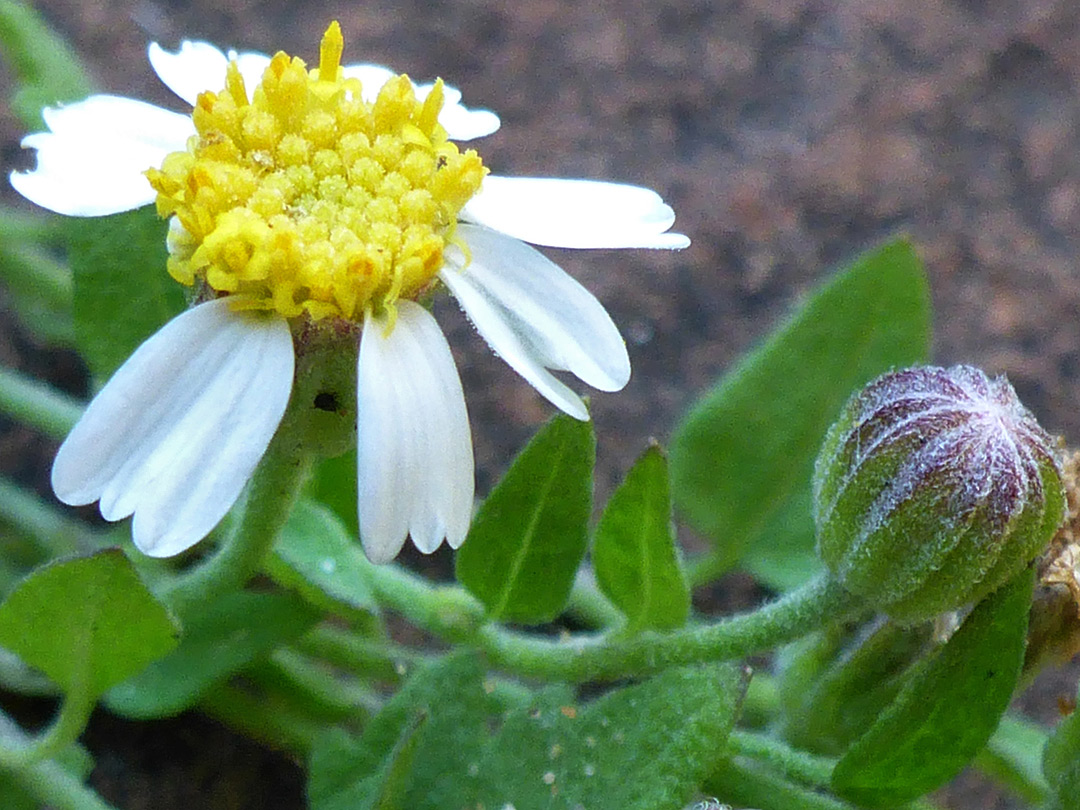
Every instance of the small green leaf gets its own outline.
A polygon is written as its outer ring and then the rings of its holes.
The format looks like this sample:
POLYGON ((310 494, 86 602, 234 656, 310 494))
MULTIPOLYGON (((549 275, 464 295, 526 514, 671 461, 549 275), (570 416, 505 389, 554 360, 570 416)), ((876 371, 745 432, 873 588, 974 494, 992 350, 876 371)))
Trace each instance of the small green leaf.
POLYGON ((484 502, 457 557, 456 572, 458 580, 486 606, 491 618, 522 623, 543 623, 555 618, 564 606, 587 546, 587 527, 591 506, 592 473, 595 456, 595 441, 591 422, 582 422, 560 413, 534 436, 484 502))
POLYGON ((1062 721, 1046 743, 1042 760, 1042 770, 1062 809, 1067 810, 1076 806, 1077 799, 1080 795, 1080 711, 1075 711, 1062 721))
POLYGON ((916 798, 936 789, 961 771, 987 743, 1007 707, 1017 683, 1022 665, 1035 572, 1027 570, 981 602, 939 652, 918 666, 893 703, 879 717, 872 727, 847 750, 833 771, 832 786, 839 796, 869 807, 891 807, 916 798))
POLYGON ((109 549, 92 555, 51 563, 31 573, 0 605, 0 644, 18 655, 27 663, 41 670, 65 691, 96 696, 139 671, 174 648, 179 630, 174 620, 140 580, 129 560, 117 549, 109 549))
POLYGON ((147 338, 185 308, 182 286, 168 275, 166 268, 165 223, 157 217, 151 207, 77 224, 69 228, 69 258, 75 278, 74 316, 76 339, 81 353, 96 378, 104 381, 147 338))
POLYGON ((285 594, 237 592, 219 600, 191 618, 184 630, 180 645, 173 653, 151 665, 140 674, 114 687, 105 697, 110 709, 123 716, 138 719, 172 716, 190 706, 208 689, 284 643, 288 643, 306 632, 319 618, 318 612, 295 596, 285 594))
POLYGON ((36 12, 27 5, 9 0, 0 0, 0 48, 13 69, 18 87, 11 100, 11 107, 26 126, 37 129, 44 127, 41 111, 43 107, 84 98, 91 94, 91 84, 78 58, 65 42, 50 29, 36 12))
POLYGON ((666 459, 657 445, 645 451, 608 502, 595 533, 592 558, 599 587, 627 618, 629 631, 674 629, 685 623, 690 611, 690 592, 674 541, 668 476, 666 459))
POLYGON ((290 515, 267 566, 272 577, 287 587, 294 588, 314 605, 333 612, 351 614, 378 614, 378 606, 370 587, 368 571, 371 565, 360 548, 357 536, 350 534, 335 514, 324 505, 308 500, 301 500, 290 515))
POLYGON ((863 256, 820 287, 787 323, 747 356, 694 406, 675 430, 670 450, 674 502, 695 528, 714 539, 723 565, 736 561, 754 544, 777 543, 765 530, 790 500, 808 492, 813 462, 824 435, 853 390, 888 369, 925 361, 929 345, 929 293, 921 264, 907 241, 896 241, 863 256))

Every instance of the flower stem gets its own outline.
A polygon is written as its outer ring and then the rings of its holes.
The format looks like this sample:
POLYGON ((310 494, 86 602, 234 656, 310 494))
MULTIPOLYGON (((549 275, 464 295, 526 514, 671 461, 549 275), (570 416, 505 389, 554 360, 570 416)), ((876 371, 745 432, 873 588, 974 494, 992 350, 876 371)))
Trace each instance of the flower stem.
POLYGON ((23 244, 17 245, 5 244, 0 240, 0 277, 11 290, 38 298, 55 316, 66 313, 69 319, 72 308, 74 286, 72 272, 35 245, 23 244))
POLYGON ((39 430, 51 438, 63 439, 81 416, 84 406, 73 398, 59 392, 46 384, 11 369, 0 367, 0 412, 39 430))
POLYGON ((625 620, 622 614, 599 590, 595 576, 591 569, 585 568, 579 570, 573 585, 567 606, 567 611, 590 627, 609 629, 622 625, 625 620))
POLYGON ((45 806, 59 810, 117 810, 114 806, 107 803, 75 776, 54 761, 43 761, 13 772, 12 777, 24 790, 45 806))
POLYGON ((768 763, 777 772, 788 778, 813 787, 826 787, 829 783, 836 761, 795 749, 768 735, 735 729, 728 738, 728 746, 732 753, 768 763))
POLYGON ((75 742, 86 726, 95 702, 84 689, 75 688, 66 695, 52 724, 44 731, 32 737, 26 735, 11 721, 4 722, 0 731, 0 766, 14 770, 23 769, 54 756, 75 742))
POLYGON ((52 505, 31 492, 4 478, 0 478, 0 520, 18 529, 32 541, 40 554, 46 557, 56 557, 81 551, 88 551, 99 546, 89 541, 94 531, 84 523, 69 518, 52 505))
POLYGON ((732 617, 712 624, 695 626, 665 634, 650 634, 628 639, 614 640, 599 636, 561 641, 533 638, 487 625, 478 630, 477 641, 494 666, 523 675, 545 679, 578 682, 616 679, 675 666, 702 662, 738 659, 797 638, 824 623, 845 617, 860 608, 860 603, 829 578, 822 576, 780 599, 756 611, 732 617))
POLYGON ((166 586, 160 597, 182 618, 222 595, 241 588, 261 567, 286 521, 305 481, 311 465, 311 458, 301 447, 287 424, 283 424, 269 446, 248 488, 233 528, 216 554, 193 570, 178 577, 166 586))
POLYGON ((599 634, 574 636, 567 640, 540 638, 506 630, 485 620, 481 604, 459 588, 433 585, 395 566, 370 567, 371 582, 380 600, 405 616, 412 623, 444 639, 483 650, 494 667, 520 675, 553 681, 581 682, 614 679, 692 663, 738 659, 800 637, 821 624, 850 616, 862 609, 862 602, 824 575, 757 611, 668 633, 652 633, 630 638, 615 638, 599 634))
POLYGON ((296 642, 295 647, 309 656, 322 659, 358 677, 376 679, 395 684, 400 683, 405 673, 424 662, 424 655, 389 641, 364 638, 342 629, 326 625, 321 625, 314 628, 296 642))

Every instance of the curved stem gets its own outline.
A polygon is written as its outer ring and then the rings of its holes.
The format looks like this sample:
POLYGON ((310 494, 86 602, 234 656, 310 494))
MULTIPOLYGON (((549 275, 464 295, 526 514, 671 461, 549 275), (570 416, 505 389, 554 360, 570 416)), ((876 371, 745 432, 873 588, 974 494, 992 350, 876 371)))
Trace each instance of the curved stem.
POLYGON ((813 787, 827 787, 837 760, 811 754, 794 748, 768 735, 736 729, 729 736, 727 744, 732 753, 768 763, 777 772, 788 778, 813 787))
POLYGON ((195 569, 178 577, 165 587, 162 598, 181 618, 221 595, 239 589, 261 568, 289 515, 310 470, 311 459, 301 448, 292 431, 284 423, 269 446, 250 484, 240 509, 240 515, 219 551, 195 569))
POLYGON ((626 621, 618 609, 599 591, 594 572, 589 568, 581 568, 577 574, 568 601, 566 610, 588 626, 600 629, 611 629, 622 625, 626 621))
POLYGON ((46 761, 37 763, 13 773, 12 778, 27 792, 36 798, 42 805, 63 810, 117 810, 114 806, 106 802, 76 777, 54 761, 46 761))
POLYGON ((12 721, 5 722, 0 738, 0 766, 15 770, 22 769, 54 756, 76 741, 88 723, 95 702, 83 689, 75 689, 65 697, 53 722, 46 730, 32 737, 25 735, 12 721))
POLYGON ((707 625, 691 627, 665 634, 650 634, 628 639, 613 640, 603 637, 593 637, 567 642, 533 638, 485 625, 478 633, 479 646, 485 651, 494 666, 524 675, 546 679, 578 682, 616 679, 675 666, 702 662, 738 659, 797 638, 823 623, 841 618, 859 608, 859 601, 830 579, 821 577, 761 609, 707 625))
POLYGON ((56 390, 48 385, 9 368, 0 367, 0 412, 39 430, 51 438, 63 439, 81 416, 84 405, 73 398, 56 390))
POLYGON ((506 630, 484 620, 482 605, 459 588, 433 586, 396 566, 370 567, 371 583, 380 599, 420 627, 444 639, 481 649, 496 669, 545 680, 579 682, 616 679, 685 664, 738 659, 800 637, 824 623, 845 618, 863 609, 863 602, 823 575, 759 610, 704 625, 699 625, 668 633, 650 633, 628 639, 598 634, 575 636, 567 640, 536 637, 506 630))

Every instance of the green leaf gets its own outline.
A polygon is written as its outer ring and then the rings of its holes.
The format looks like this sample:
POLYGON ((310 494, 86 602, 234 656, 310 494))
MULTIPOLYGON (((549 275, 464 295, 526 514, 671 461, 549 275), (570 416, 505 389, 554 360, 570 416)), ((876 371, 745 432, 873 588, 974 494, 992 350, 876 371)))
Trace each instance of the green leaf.
POLYGON ((915 364, 927 358, 930 330, 929 293, 921 264, 907 241, 895 241, 863 256, 819 288, 787 322, 719 381, 692 409, 675 430, 670 450, 673 494, 676 506, 696 529, 714 539, 721 569, 739 558, 757 543, 779 545, 765 531, 790 501, 808 493, 813 461, 826 431, 853 390, 890 368, 915 364))
POLYGON ((689 802, 714 764, 733 725, 747 683, 744 672, 734 665, 711 665, 700 667, 667 670, 644 683, 614 691, 585 706, 565 702, 562 689, 545 690, 529 707, 509 713, 498 736, 490 742, 476 771, 478 786, 463 790, 452 806, 500 807, 508 800, 519 810, 547 810, 555 799, 560 807, 631 808, 679 808, 689 802))
POLYGON ((544 623, 556 617, 565 604, 587 546, 587 535, 591 504, 592 474, 595 457, 595 440, 591 422, 579 421, 559 413, 531 440, 481 506, 465 542, 457 554, 456 573, 458 580, 485 605, 491 618, 521 623, 544 623))
POLYGON ((152 596, 120 549, 109 549, 92 555, 51 563, 31 573, 0 605, 0 645, 18 654, 25 662, 41 670, 65 691, 96 696, 139 671, 174 648, 179 628, 165 607, 152 596))
POLYGON ((1043 753, 1042 770, 1062 809, 1067 810, 1076 806, 1077 797, 1080 796, 1080 710, 1074 712, 1062 721, 1047 742, 1043 753))
POLYGON ((742 807, 755 807, 770 810, 857 810, 846 803, 841 803, 811 787, 802 785, 773 770, 764 762, 744 757, 733 757, 720 763, 710 775, 703 788, 705 793, 718 797, 722 801, 742 807))
POLYGON ((919 666, 896 698, 869 730, 848 749, 835 768, 831 783, 838 795, 869 807, 891 807, 926 794, 953 778, 986 745, 1007 707, 1017 683, 1022 665, 1035 572, 1028 569, 978 604, 945 646, 919 666))
MULTIPOLYGON (((424 797, 424 806, 449 807, 447 790, 453 791, 455 782, 468 782, 468 764, 477 762, 488 737, 488 723, 505 708, 495 693, 485 686, 480 660, 473 654, 455 654, 418 669, 365 728, 363 738, 356 742, 339 730, 329 731, 313 748, 309 770, 308 797, 311 810, 357 810, 374 806, 396 762, 392 752, 407 738, 412 749, 409 755, 418 765, 418 772, 408 777, 404 795, 424 797), (420 730, 418 718, 427 718, 420 730)), ((411 807, 407 800, 398 806, 411 807)))
POLYGON ((418 672, 372 721, 358 743, 337 732, 330 732, 313 752, 309 796, 311 810, 357 810, 376 806, 376 784, 384 796, 389 762, 396 761, 386 753, 407 744, 413 746, 411 771, 393 806, 413 810, 512 805, 519 810, 574 806, 627 808, 680 807, 689 800, 713 763, 731 728, 745 689, 745 673, 729 664, 670 670, 642 684, 617 690, 587 705, 578 705, 568 687, 554 686, 535 696, 485 679, 476 658, 459 654, 418 672))
POLYGON ((768 542, 758 542, 749 547, 741 564, 758 582, 778 592, 791 591, 808 582, 823 571, 824 567, 816 554, 816 537, 811 508, 812 499, 810 488, 806 487, 793 493, 788 502, 778 509, 768 522, 760 537, 768 538, 768 542))
POLYGON ((608 502, 595 533, 592 558, 599 587, 627 618, 627 629, 631 631, 673 629, 685 624, 690 610, 690 592, 674 542, 667 465, 661 449, 654 445, 645 451, 608 502))
POLYGON ((380 612, 368 581, 370 564, 360 548, 358 537, 350 533, 334 513, 327 507, 309 500, 301 500, 295 507, 281 533, 267 567, 272 577, 287 587, 295 589, 314 605, 339 614, 354 615, 371 615, 380 612))
POLYGON ((11 100, 11 107, 27 127, 39 129, 45 126, 40 112, 44 106, 54 106, 61 102, 80 100, 91 94, 92 86, 78 58, 65 42, 50 29, 36 12, 26 5, 8 0, 0 0, 0 49, 13 69, 18 87, 11 100))
POLYGON ((269 593, 237 592, 217 601, 189 620, 179 646, 174 652, 151 665, 140 674, 113 688, 104 698, 110 709, 123 716, 138 719, 172 716, 192 705, 205 691, 278 647, 295 639, 308 630, 320 618, 317 611, 293 595, 269 593))
POLYGON ((165 223, 158 218, 151 207, 80 223, 69 228, 69 259, 75 278, 74 316, 76 340, 81 353, 96 378, 104 381, 147 338, 185 308, 182 286, 169 276, 166 269, 165 223))

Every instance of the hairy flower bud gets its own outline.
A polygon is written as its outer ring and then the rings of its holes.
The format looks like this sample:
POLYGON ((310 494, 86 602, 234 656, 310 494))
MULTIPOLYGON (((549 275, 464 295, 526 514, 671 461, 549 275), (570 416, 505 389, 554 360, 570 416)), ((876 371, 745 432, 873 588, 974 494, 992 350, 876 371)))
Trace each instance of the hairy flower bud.
POLYGON ((919 367, 883 375, 851 398, 826 437, 818 457, 814 477, 814 509, 820 557, 849 591, 871 600, 891 616, 909 623, 977 600, 1003 584, 1046 547, 1064 517, 1064 493, 1053 440, 1035 421, 1003 376, 993 380, 971 366, 919 367))

